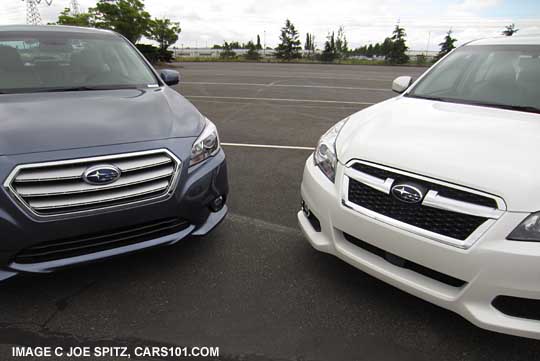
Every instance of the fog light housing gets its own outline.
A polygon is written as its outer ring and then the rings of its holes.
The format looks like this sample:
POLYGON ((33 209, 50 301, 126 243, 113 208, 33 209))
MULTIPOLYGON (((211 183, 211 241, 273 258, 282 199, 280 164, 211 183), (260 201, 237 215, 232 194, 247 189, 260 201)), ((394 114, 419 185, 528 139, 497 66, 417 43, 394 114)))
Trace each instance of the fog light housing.
POLYGON ((221 210, 223 207, 225 203, 224 197, 222 196, 220 196, 216 198, 210 203, 210 208, 213 212, 217 212, 221 210))
POLYGON ((310 223, 313 228, 316 232, 321 232, 322 228, 319 220, 311 211, 309 207, 304 200, 303 202, 302 200, 301 206, 304 214, 310 223))

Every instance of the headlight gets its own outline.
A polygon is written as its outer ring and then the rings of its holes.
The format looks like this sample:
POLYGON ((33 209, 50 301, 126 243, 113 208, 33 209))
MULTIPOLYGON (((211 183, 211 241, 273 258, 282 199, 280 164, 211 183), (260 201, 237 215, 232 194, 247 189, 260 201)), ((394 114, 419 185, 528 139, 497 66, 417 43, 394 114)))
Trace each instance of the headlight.
POLYGON ((507 237, 509 240, 522 241, 530 241, 540 242, 540 212, 532 214, 528 217, 507 237))
POLYGON ((346 118, 335 125, 326 132, 320 139, 314 154, 314 162, 329 179, 333 182, 335 181, 335 175, 337 163, 337 154, 335 144, 338 136, 341 130, 348 120, 350 118, 346 118))
POLYGON ((218 132, 216 127, 210 120, 206 119, 206 124, 205 128, 193 145, 191 153, 190 167, 191 166, 195 165, 218 153, 220 148, 220 144, 218 132))

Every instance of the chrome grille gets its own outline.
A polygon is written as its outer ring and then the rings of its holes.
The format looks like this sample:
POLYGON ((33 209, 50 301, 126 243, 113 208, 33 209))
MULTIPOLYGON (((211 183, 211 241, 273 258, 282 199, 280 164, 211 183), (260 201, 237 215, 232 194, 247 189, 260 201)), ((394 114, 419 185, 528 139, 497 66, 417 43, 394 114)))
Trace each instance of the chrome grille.
POLYGON ((94 211, 136 203, 154 200, 168 196, 174 190, 181 163, 168 149, 157 150, 100 157, 86 158, 64 161, 31 164, 17 166, 8 178, 5 185, 18 200, 35 215, 39 217, 48 217, 94 211), (88 184, 83 179, 83 175, 87 169, 101 165, 111 165, 118 168, 121 172, 120 178, 113 183, 102 185, 88 184))
POLYGON ((504 212, 506 208, 504 201, 500 198, 492 195, 441 181, 362 161, 356 161, 346 167, 343 179, 342 196, 342 201, 344 205, 365 215, 396 227, 457 247, 467 249, 487 231, 504 212), (421 187, 425 191, 419 203, 411 204, 398 200, 390 193, 393 185, 409 183, 421 187))

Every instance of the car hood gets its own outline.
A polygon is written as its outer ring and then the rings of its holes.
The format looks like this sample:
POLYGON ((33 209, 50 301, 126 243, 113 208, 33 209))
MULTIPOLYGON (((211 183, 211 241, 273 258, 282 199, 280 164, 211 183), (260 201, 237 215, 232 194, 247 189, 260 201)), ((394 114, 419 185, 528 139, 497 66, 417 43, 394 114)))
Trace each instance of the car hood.
POLYGON ((166 88, 143 90, 133 89, 117 90, 66 92, 0 95, 0 155, 7 155, 68 149, 138 142, 178 137, 194 137, 201 133, 204 124, 202 115, 184 98, 172 89, 166 88))
POLYGON ((505 200, 509 211, 531 212, 540 210, 540 163, 536 158, 540 152, 540 115, 536 114, 467 105, 439 102, 403 97, 397 97, 376 105, 353 115, 340 133, 336 146, 339 161, 345 164, 353 159, 362 159, 472 188, 499 196, 505 200))

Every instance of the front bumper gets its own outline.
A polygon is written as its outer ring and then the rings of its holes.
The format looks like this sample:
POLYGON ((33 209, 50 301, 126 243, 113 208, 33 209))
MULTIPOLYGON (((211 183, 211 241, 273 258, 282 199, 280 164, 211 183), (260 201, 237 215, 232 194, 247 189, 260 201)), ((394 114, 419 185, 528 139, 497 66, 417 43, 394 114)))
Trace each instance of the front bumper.
MULTIPOLYGON (((0 194, 0 280, 8 278, 19 272, 48 272, 65 267, 90 262, 155 246, 173 244, 189 235, 206 235, 226 217, 227 206, 212 210, 212 201, 219 197, 227 198, 228 190, 227 168, 224 152, 220 151, 217 155, 194 167, 182 167, 175 190, 170 198, 146 204, 73 217, 59 218, 52 220, 36 220, 26 209, 16 202, 4 187, 0 194), (23 250, 39 245, 66 239, 77 239, 93 234, 106 234, 120 228, 124 229, 172 218, 183 220, 185 227, 157 236, 95 252, 42 262, 20 263, 16 261, 16 256, 23 250)), ((166 148, 179 157, 184 165, 189 164, 189 158, 193 137, 93 148, 25 155, 0 157, 0 175, 7 176, 16 164, 21 164, 135 152, 146 150, 166 148)))
POLYGON ((506 212, 471 248, 466 250, 444 244, 397 228, 368 217, 342 205, 339 186, 343 176, 343 166, 339 164, 335 184, 331 183, 315 165, 311 156, 306 162, 301 189, 303 200, 320 223, 320 233, 302 210, 297 215, 302 230, 315 249, 334 255, 357 268, 409 293, 459 314, 477 326, 494 331, 532 338, 540 338, 540 321, 509 316, 496 309, 492 304, 497 296, 509 296, 528 299, 540 300, 540 244, 508 241, 506 237, 527 215, 523 213, 506 212), (403 267, 346 240, 345 233, 399 258, 465 282, 461 287, 451 286, 436 279, 403 267))

